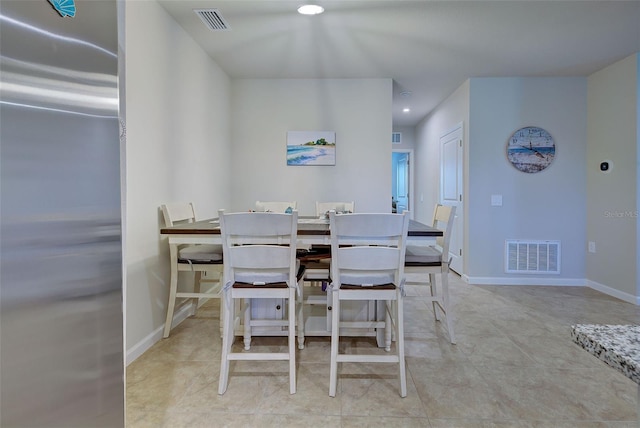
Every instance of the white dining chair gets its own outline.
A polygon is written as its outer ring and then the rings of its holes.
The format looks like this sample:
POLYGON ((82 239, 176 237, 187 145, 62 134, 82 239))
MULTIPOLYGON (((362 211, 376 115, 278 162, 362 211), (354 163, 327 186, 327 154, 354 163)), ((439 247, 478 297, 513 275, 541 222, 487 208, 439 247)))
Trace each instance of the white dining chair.
POLYGON ((435 320, 440 322, 443 315, 451 344, 456 344, 450 301, 448 283, 449 266, 450 262, 449 249, 455 215, 456 207, 437 204, 434 211, 432 226, 443 231, 443 236, 437 238, 435 246, 417 246, 411 245, 407 246, 405 260, 405 272, 408 278, 407 284, 416 284, 429 287, 431 295, 428 299, 432 304, 435 320), (440 277, 440 288, 437 287, 436 276, 440 277))
POLYGON ((355 201, 345 202, 324 202, 316 201, 316 216, 326 216, 329 211, 333 210, 339 213, 351 213, 355 212, 355 201))
MULTIPOLYGON (((326 294, 326 288, 330 280, 330 268, 331 256, 330 245, 319 245, 315 244, 310 246, 306 251, 302 251, 298 256, 305 267, 305 282, 310 288, 304 289, 303 326, 303 337, 307 313, 311 311, 313 306, 321 306, 326 307, 330 304, 328 296, 326 294)), ((341 213, 353 213, 355 208, 355 201, 345 202, 324 202, 316 201, 316 216, 322 219, 328 218, 328 212, 332 210, 341 213)), ((330 324, 328 321, 326 329, 330 329, 330 324)))
MULTIPOLYGON (((195 314, 201 299, 220 298, 221 282, 223 263, 223 253, 221 245, 210 245, 206 244, 200 245, 181 245, 171 244, 170 249, 170 262, 171 270, 167 313, 163 333, 164 338, 169 337, 172 324, 177 300, 181 298, 193 299, 192 304, 192 314, 195 314), (194 272, 194 278, 193 291, 178 291, 178 272, 194 272), (200 284, 210 284, 209 289, 203 290, 200 284)), ((161 209, 166 227, 187 223, 192 223, 197 220, 193 203, 173 203, 162 205, 161 209)))
POLYGON ((332 257, 331 268, 332 319, 331 342, 330 379, 329 393, 332 397, 336 395, 338 375, 338 364, 344 362, 379 363, 393 363, 398 365, 400 392, 401 398, 407 395, 404 341, 404 317, 403 300, 404 262, 409 220, 408 212, 401 214, 337 214, 331 210, 330 216, 331 250, 332 257), (384 329, 385 351, 391 351, 391 330, 394 329, 396 340, 394 355, 382 354, 340 353, 340 331, 344 328, 384 329), (365 301, 384 302, 384 314, 380 314, 377 321, 345 321, 341 319, 340 305, 344 301, 365 301))
MULTIPOLYGON (((305 276, 305 280, 315 286, 321 283, 328 283, 330 274, 330 245, 311 245, 308 252, 304 254, 303 261, 306 267, 305 276)), ((354 213, 355 205, 354 201, 348 202, 322 202, 316 201, 316 216, 323 218, 332 210, 338 213, 354 213)))
POLYGON ((296 256, 297 224, 298 213, 294 210, 291 214, 258 212, 225 213, 222 209, 219 216, 225 264, 223 289, 225 309, 224 327, 219 384, 219 394, 224 394, 227 388, 229 379, 230 361, 237 360, 253 361, 258 360, 285 360, 289 362, 290 394, 296 393, 296 352, 295 345, 296 323, 296 292, 302 281, 303 268, 300 268, 296 256), (288 352, 269 352, 259 351, 251 352, 251 329, 261 326, 279 326, 286 330, 288 339, 288 352), (252 319, 252 301, 256 299, 280 299, 287 301, 286 320, 272 320, 252 319), (244 351, 236 352, 232 348, 235 337, 235 328, 242 321, 244 325, 244 351), (241 317, 235 318, 236 299, 242 301, 241 317))
POLYGON ((284 213, 288 210, 297 210, 297 201, 256 201, 255 206, 255 212, 265 212, 284 213))

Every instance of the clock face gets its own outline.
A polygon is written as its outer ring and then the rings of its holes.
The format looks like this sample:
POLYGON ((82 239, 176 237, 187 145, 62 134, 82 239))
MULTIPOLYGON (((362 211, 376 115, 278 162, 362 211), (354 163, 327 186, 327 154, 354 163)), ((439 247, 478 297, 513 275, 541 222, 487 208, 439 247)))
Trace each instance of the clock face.
POLYGON ((507 157, 514 167, 521 171, 528 173, 534 173, 539 172, 547 168, 552 162, 555 156, 555 143, 551 135, 544 129, 537 127, 524 127, 513 133, 509 140, 507 147, 507 157))

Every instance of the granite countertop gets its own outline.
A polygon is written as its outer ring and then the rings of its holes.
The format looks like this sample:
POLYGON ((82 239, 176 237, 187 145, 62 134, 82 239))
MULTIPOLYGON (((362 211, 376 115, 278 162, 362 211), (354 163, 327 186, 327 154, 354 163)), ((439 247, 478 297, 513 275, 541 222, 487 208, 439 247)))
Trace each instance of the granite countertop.
POLYGON ((603 361, 610 366, 618 370, 635 382, 640 385, 640 326, 632 325, 611 325, 589 324, 579 324, 571 327, 571 336, 574 341, 583 348, 603 361))

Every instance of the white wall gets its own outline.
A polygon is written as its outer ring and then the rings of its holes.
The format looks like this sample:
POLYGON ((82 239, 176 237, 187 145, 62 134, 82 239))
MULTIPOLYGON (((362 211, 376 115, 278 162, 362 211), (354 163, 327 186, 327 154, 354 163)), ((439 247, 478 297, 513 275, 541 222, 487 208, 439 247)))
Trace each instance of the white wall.
POLYGON ((640 233, 637 215, 640 205, 638 168, 640 164, 640 55, 635 54, 586 78, 474 78, 461 86, 416 127, 416 199, 424 196, 415 213, 418 220, 429 221, 433 205, 439 200, 439 137, 457 123, 463 122, 465 146, 465 265, 463 273, 471 283, 577 285, 585 284, 622 299, 640 304, 640 277, 638 273, 640 233), (562 275, 508 275, 504 273, 504 239, 559 239, 562 243, 562 275), (554 136, 557 145, 556 160, 547 170, 536 174, 522 174, 508 163, 505 151, 508 137, 518 128, 531 125, 543 127, 554 136), (613 161, 613 171, 605 175, 597 169, 602 160, 613 161), (490 199, 493 194, 503 194, 504 207, 490 207, 490 199), (595 241, 597 250, 595 254, 587 253, 587 241, 595 241))
POLYGON ((230 142, 230 79, 192 40, 172 18, 154 1, 126 2, 126 115, 127 129, 126 152, 126 328, 126 346, 129 361, 160 337, 166 314, 169 276, 168 244, 158 235, 162 223, 159 205, 170 202, 193 201, 200 217, 215 217, 217 209, 229 204, 230 142))
POLYGON ((586 275, 590 286, 607 292, 625 300, 640 303, 637 268, 638 248, 637 230, 638 226, 638 145, 640 141, 638 134, 639 94, 639 55, 635 54, 615 63, 588 77, 587 174, 586 226, 587 240, 595 242, 596 253, 587 253, 586 275), (605 174, 599 170, 600 162, 610 161, 612 168, 605 174))
POLYGON ((472 283, 555 284, 584 284, 584 261, 586 117, 586 78, 476 78, 464 83, 416 127, 416 218, 420 221, 430 221, 434 204, 439 201, 440 159, 439 138, 462 122, 465 166, 464 176, 463 247, 465 256, 462 274, 472 283), (560 275, 507 275, 504 271, 504 243, 506 239, 560 239, 562 246, 562 271, 560 275), (522 126, 539 126, 548 130, 556 140, 557 148, 556 158, 549 169, 536 174, 525 174, 515 169, 506 158, 507 140, 514 131, 522 126), (490 202, 492 194, 502 194, 503 207, 491 207, 490 202))
POLYGON ((467 231, 467 274, 471 283, 584 285, 585 259, 585 208, 586 119, 586 78, 475 78, 470 81, 470 116, 467 172, 468 182, 466 205, 468 214, 467 231), (506 239, 541 240, 561 240, 561 274, 555 275, 505 274, 504 269, 504 248, 506 239), (556 157, 547 169, 537 173, 524 173, 511 166, 506 157, 507 140, 516 130, 526 126, 536 126, 546 129, 556 141, 556 157), (491 206, 490 201, 493 194, 503 195, 503 207, 491 206))
POLYGON ((401 144, 392 144, 392 149, 396 150, 398 149, 409 150, 415 148, 415 127, 407 126, 393 126, 393 132, 401 132, 401 144))
POLYGON ((415 157, 415 196, 416 202, 415 219, 429 224, 432 220, 434 205, 440 202, 440 138, 462 122, 463 128, 463 141, 466 146, 468 139, 467 125, 469 120, 469 81, 466 81, 458 88, 429 115, 418 124, 416 128, 415 157))
POLYGON ((336 201, 355 201, 356 211, 391 212, 391 113, 392 83, 391 79, 332 79, 318 80, 296 79, 240 79, 232 81, 232 133, 233 137, 231 197, 231 210, 247 210, 253 208, 256 200, 297 201, 300 215, 315 215, 315 200, 336 201), (336 131, 336 166, 286 166, 286 141, 287 131, 336 131))

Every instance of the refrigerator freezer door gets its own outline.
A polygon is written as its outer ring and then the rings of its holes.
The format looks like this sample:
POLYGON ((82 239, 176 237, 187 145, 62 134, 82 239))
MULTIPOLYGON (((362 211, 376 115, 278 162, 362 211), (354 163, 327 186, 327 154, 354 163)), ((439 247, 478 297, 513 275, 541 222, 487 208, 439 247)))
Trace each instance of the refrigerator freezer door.
POLYGON ((118 74, 118 25, 116 0, 75 0, 76 16, 61 17, 47 1, 3 0, 0 4, 0 387, 0 426, 50 427, 55 426, 124 426, 122 251, 118 74))

